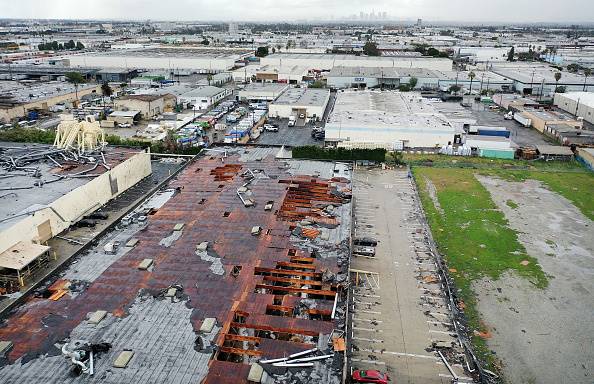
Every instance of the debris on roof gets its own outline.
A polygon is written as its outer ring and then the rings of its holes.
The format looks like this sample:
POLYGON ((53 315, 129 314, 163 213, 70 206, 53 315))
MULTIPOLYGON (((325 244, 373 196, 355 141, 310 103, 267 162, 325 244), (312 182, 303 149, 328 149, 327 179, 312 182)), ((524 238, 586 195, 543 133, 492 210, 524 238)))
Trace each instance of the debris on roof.
POLYGON ((228 148, 221 167, 222 154, 204 155, 188 165, 167 187, 175 191, 163 205, 150 214, 142 225, 132 222, 120 227, 122 245, 133 237, 139 241, 134 247, 121 247, 114 256, 95 251, 113 238, 102 240, 76 263, 68 267, 64 276, 83 276, 77 269, 88 260, 99 261, 98 253, 110 259, 96 274, 88 274, 87 287, 75 295, 66 295, 56 302, 40 296, 26 302, 8 317, 0 327, 0 340, 9 340, 14 343, 6 364, 0 367, 0 376, 8 380, 39 381, 50 383, 73 382, 68 373, 70 367, 55 347, 71 339, 111 343, 113 348, 96 359, 93 384, 106 374, 111 382, 163 382, 246 383, 250 371, 256 362, 279 383, 318 382, 339 383, 342 372, 342 354, 332 352, 331 332, 345 326, 344 310, 332 311, 337 301, 339 309, 346 305, 343 288, 347 279, 351 208, 350 178, 344 169, 334 178, 334 165, 328 165, 328 178, 306 174, 313 167, 276 159, 273 151, 258 159, 246 155, 252 148, 228 148), (320 351, 292 362, 297 367, 267 367, 257 361, 291 355, 318 347, 320 351), (277 210, 252 209, 237 198, 237 189, 246 186, 256 207, 273 203, 277 210), (118 354, 126 349, 134 352, 125 369, 110 369, 118 354), (138 265, 148 258, 160 266, 149 273, 139 273, 138 265), (98 311, 107 313, 98 326, 86 320, 98 311), (298 227, 316 237, 299 237, 292 233, 298 227), (211 332, 202 332, 209 319, 216 319, 211 332), (185 226, 174 231, 174 226, 182 222, 185 226))

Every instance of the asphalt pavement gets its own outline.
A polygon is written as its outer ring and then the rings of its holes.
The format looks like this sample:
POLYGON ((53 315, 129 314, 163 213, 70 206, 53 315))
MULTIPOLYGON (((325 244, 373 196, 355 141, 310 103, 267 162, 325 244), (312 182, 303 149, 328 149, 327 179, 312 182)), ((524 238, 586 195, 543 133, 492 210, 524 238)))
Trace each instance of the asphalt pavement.
POLYGON ((269 119, 269 122, 279 125, 279 132, 273 132, 263 131, 260 136, 255 142, 255 143, 263 145, 282 145, 294 147, 299 146, 313 145, 322 146, 323 144, 323 140, 316 140, 310 136, 313 124, 307 124, 304 126, 300 126, 288 127, 288 119, 269 119))

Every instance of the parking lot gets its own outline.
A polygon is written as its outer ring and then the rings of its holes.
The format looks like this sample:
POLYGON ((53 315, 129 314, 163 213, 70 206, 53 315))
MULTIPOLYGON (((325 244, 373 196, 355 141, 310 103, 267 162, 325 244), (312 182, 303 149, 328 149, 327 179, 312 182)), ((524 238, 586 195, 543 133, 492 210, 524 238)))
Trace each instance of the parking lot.
POLYGON ((362 169, 355 172, 353 189, 355 222, 355 240, 361 237, 374 238, 377 242, 374 256, 354 254, 351 261, 352 303, 349 309, 351 314, 350 334, 352 342, 352 369, 376 369, 389 374, 394 383, 451 383, 454 378, 437 352, 441 350, 461 383, 473 382, 462 370, 463 358, 442 288, 442 284, 427 237, 428 229, 422 219, 421 210, 414 187, 405 170, 362 169))
POLYGON ((533 128, 529 127, 524 127, 514 120, 504 120, 504 112, 500 112, 496 110, 489 110, 488 106, 482 103, 474 102, 472 108, 472 116, 477 119, 477 125, 500 126, 508 128, 511 133, 510 136, 511 140, 520 146, 550 144, 556 144, 554 140, 550 139, 533 128))
POLYGON ((297 146, 315 145, 322 146, 323 144, 323 140, 316 140, 311 137, 312 124, 307 124, 304 126, 300 126, 288 127, 288 119, 269 119, 269 123, 278 124, 279 128, 279 132, 271 132, 263 131, 258 139, 255 140, 255 143, 263 145, 274 145, 297 146))
POLYGON ((294 127, 288 127, 288 119, 269 119, 270 123, 278 124, 279 128, 279 132, 266 132, 265 130, 255 142, 259 144, 266 145, 304 146, 309 145, 323 146, 323 140, 316 140, 311 137, 311 131, 314 126, 324 126, 328 115, 333 108, 336 98, 336 93, 332 92, 325 112, 321 122, 303 124, 301 119, 299 119, 294 127))

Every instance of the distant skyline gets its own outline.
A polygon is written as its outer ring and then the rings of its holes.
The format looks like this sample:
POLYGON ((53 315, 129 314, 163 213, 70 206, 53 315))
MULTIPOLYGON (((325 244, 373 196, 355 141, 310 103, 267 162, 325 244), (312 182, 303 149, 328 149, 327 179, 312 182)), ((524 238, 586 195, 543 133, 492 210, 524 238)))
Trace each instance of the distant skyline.
POLYGON ((594 0, 496 0, 492 1, 468 0, 320 0, 260 0, 256 1, 236 0, 172 0, 168 1, 156 0, 103 0, 99 1, 63 0, 0 0, 3 18, 62 19, 97 19, 194 21, 265 21, 270 22, 324 19, 325 20, 339 20, 363 13, 386 13, 389 20, 415 20, 419 18, 436 22, 445 21, 475 23, 499 22, 530 23, 548 22, 553 23, 583 22, 592 23, 594 19, 594 0))

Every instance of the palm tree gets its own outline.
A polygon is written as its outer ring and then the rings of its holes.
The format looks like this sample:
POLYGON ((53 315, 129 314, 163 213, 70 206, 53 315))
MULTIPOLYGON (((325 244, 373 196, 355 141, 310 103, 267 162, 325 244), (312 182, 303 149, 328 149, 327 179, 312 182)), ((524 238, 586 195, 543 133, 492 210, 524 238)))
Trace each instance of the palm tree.
POLYGON ((557 72, 554 74, 555 82, 556 80, 555 93, 554 91, 555 95, 557 91, 558 86, 557 88, 558 81, 561 79, 562 75, 561 72, 557 72))
POLYGON ((75 89, 76 100, 78 104, 78 89, 79 85, 85 83, 86 81, 85 79, 80 72, 67 72, 65 75, 66 81, 74 85, 75 89))
POLYGON ((468 76, 470 79, 470 88, 469 92, 471 95, 472 90, 472 86, 473 80, 476 76, 476 75, 472 70, 468 75, 468 76))
POLYGON ((102 96, 103 102, 103 108, 105 114, 105 97, 109 97, 113 94, 113 90, 112 89, 109 85, 107 81, 104 81, 101 86, 101 90, 103 97, 102 96))
POLYGON ((587 91, 586 90, 587 84, 586 86, 587 79, 591 74, 592 73, 591 69, 587 68, 585 69, 584 70, 584 75, 585 77, 584 82, 583 91, 587 91))

